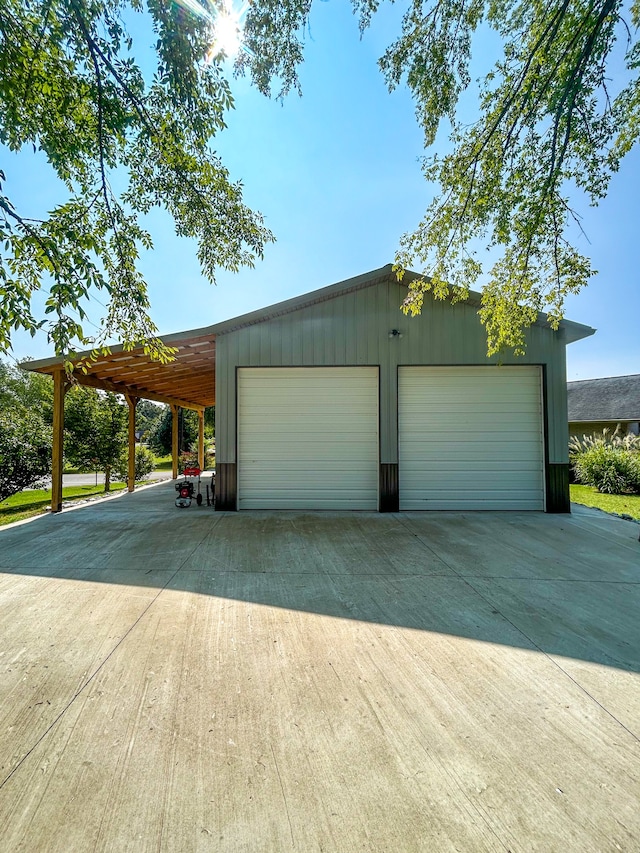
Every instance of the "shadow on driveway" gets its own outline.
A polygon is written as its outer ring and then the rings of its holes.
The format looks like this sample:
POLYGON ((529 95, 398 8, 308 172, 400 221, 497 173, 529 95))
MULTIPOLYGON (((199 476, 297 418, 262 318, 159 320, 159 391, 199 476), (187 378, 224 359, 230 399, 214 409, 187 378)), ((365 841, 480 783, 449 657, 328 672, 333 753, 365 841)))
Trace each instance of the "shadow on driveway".
POLYGON ((399 514, 267 512, 217 513, 204 506, 181 510, 174 507, 172 483, 0 531, 0 571, 12 574, 184 591, 334 617, 452 635, 544 652, 640 673, 640 554, 636 524, 580 510, 571 517, 534 513, 403 513, 399 514))

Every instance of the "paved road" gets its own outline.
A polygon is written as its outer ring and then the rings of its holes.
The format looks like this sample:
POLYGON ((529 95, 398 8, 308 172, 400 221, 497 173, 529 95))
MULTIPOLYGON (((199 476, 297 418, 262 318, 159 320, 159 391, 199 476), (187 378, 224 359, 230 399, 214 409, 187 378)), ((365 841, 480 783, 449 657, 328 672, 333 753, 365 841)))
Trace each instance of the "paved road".
MULTIPOLYGON (((63 474, 63 486, 76 486, 87 485, 104 484, 104 475, 101 471, 96 475, 95 471, 94 473, 73 474, 63 474)), ((152 472, 147 479, 151 482, 167 479, 171 479, 171 471, 163 470, 152 472)))

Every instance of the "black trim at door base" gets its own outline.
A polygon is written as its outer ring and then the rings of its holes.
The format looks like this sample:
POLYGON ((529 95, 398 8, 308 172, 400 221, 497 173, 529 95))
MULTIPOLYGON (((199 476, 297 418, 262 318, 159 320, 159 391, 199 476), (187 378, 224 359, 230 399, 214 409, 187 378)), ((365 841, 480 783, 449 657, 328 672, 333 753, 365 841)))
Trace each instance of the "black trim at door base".
POLYGON ((399 488, 398 467, 398 463, 381 463, 379 467, 379 509, 380 513, 399 512, 399 488))
POLYGON ((546 512, 551 513, 570 513, 569 467, 569 463, 549 463, 547 467, 546 500, 546 512))
POLYGON ((237 511, 237 467, 236 463, 216 463, 216 478, 215 511, 237 511))

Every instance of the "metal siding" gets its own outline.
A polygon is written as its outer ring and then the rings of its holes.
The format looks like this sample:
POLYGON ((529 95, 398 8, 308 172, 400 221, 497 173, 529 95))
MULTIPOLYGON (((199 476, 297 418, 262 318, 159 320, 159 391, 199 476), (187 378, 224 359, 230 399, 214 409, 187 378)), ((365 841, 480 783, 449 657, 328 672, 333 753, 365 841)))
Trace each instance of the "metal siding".
POLYGON ((549 419, 548 454, 550 463, 567 464, 569 460, 568 449, 569 432, 568 427, 566 366, 566 346, 561 336, 557 335, 550 344, 549 348, 555 356, 549 359, 547 370, 547 405, 549 413, 549 419))
POLYGON ((376 510, 378 506, 378 370, 371 367, 319 367, 315 368, 240 368, 238 379, 238 509, 349 509, 376 510))
POLYGON ((235 366, 314 365, 316 357, 324 364, 351 365, 365 362, 380 365, 380 458, 383 463, 397 463, 396 364, 458 365, 467 364, 547 364, 548 430, 548 453, 550 463, 567 462, 565 358, 565 345, 562 335, 546 328, 534 327, 527 332, 527 354, 518 358, 508 354, 486 359, 486 336, 474 306, 464 304, 452 305, 426 297, 422 314, 414 319, 406 316, 399 310, 406 289, 394 282, 382 282, 255 325, 218 335, 217 341, 218 378, 217 385, 217 453, 221 462, 235 461, 235 366), (401 339, 389 339, 389 330, 397 327, 404 333, 401 339), (315 339, 324 341, 325 348, 316 356, 315 339), (250 345, 256 335, 263 336, 261 345, 250 345))
POLYGON ((536 367, 424 367, 402 366, 399 371, 399 474, 401 510, 432 509, 509 509, 540 510, 544 508, 544 450, 542 432, 542 406, 540 369, 536 367))
POLYGON ((216 344, 216 462, 235 462, 235 373, 237 338, 230 335, 217 336, 216 344), (233 400, 231 406, 229 397, 233 394, 233 400))

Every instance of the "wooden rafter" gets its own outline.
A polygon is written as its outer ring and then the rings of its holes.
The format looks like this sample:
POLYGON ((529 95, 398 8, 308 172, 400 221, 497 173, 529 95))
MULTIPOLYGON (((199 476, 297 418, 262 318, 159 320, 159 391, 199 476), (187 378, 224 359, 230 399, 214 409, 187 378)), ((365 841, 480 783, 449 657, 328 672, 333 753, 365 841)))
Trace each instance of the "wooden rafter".
MULTIPOLYGON (((84 363, 86 372, 75 370, 72 378, 80 384, 122 394, 135 399, 146 399, 190 409, 199 410, 215 403, 215 336, 199 334, 189 337, 186 332, 179 339, 166 341, 177 350, 172 362, 166 364, 154 363, 142 349, 125 351, 120 347, 114 347, 112 353, 84 363)), ((49 360, 45 363, 34 363, 29 369, 53 375, 62 368, 62 361, 49 360)))

